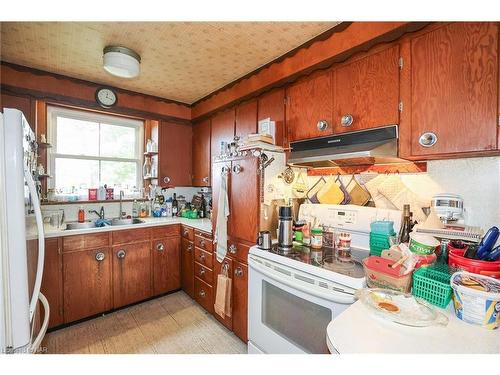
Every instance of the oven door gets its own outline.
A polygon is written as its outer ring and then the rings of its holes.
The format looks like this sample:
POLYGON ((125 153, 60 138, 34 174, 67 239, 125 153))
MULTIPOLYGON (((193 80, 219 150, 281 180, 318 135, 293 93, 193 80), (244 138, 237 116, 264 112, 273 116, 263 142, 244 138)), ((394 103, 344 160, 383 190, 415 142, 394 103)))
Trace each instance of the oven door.
POLYGON ((293 353, 329 353, 326 341, 326 329, 331 320, 343 311, 349 306, 345 301, 353 297, 318 290, 312 285, 308 288, 298 282, 291 269, 289 275, 286 271, 288 267, 280 266, 280 271, 268 267, 264 264, 249 257, 249 304, 248 308, 249 332, 249 341, 263 352, 270 354, 293 353))

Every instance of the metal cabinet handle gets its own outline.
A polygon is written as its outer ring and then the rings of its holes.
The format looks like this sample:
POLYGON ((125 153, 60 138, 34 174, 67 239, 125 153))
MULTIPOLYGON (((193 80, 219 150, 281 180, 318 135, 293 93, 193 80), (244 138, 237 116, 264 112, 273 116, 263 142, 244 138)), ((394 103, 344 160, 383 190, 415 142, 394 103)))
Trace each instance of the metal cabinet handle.
POLYGON ((203 298, 204 298, 206 294, 204 290, 201 290, 199 293, 199 295, 203 298))
POLYGON ((171 178, 167 176, 163 178, 164 183, 168 184, 169 182, 170 184, 171 178))
POLYGON ((209 177, 207 176, 202 179, 202 180, 204 183, 208 183, 209 181, 209 177))
POLYGON ((235 270, 235 272, 234 272, 237 277, 242 277, 243 275, 243 269, 242 271, 241 267, 237 267, 235 270))
POLYGON ((199 274, 201 276, 203 276, 205 274, 205 270, 204 269, 200 269, 199 274))
POLYGON ((105 254, 102 252, 98 252, 97 254, 96 252, 95 259, 99 262, 100 262, 104 260, 105 258, 105 254))
POLYGON ((431 147, 435 144, 436 144, 438 139, 436 134, 432 132, 426 132, 421 135, 419 139, 419 144, 424 147, 431 147))
POLYGON ((237 164, 238 165, 234 165, 233 168, 233 172, 236 174, 242 173, 241 172, 243 168, 242 169, 241 165, 237 164))
POLYGON ((200 246, 204 248, 205 248, 206 242, 205 240, 201 240, 200 242, 200 246))
POLYGON ((164 245, 163 243, 158 243, 156 247, 157 250, 161 252, 164 251, 165 246, 164 245))
POLYGON ((183 234, 184 236, 188 236, 189 232, 188 230, 184 230, 183 234))
POLYGON ((236 245, 232 244, 231 244, 228 249, 231 254, 236 254, 237 250, 237 249, 236 245))
POLYGON ((191 244, 189 245, 188 246, 186 250, 189 252, 193 251, 192 250, 192 245, 191 244))
POLYGON ((126 254, 125 250, 121 249, 123 250, 119 250, 117 253, 117 257, 120 259, 121 259, 125 258, 126 254))
POLYGON ((348 127, 352 125, 353 121, 353 116, 351 114, 347 114, 343 116, 342 115, 341 121, 341 125, 344 127, 348 127))
POLYGON ((321 131, 325 131, 328 127, 328 122, 325 120, 319 120, 317 123, 317 129, 321 131))
POLYGON ((221 170, 221 174, 224 175, 229 174, 230 170, 231 169, 227 166, 223 166, 221 170))
POLYGON ((200 255, 200 259, 203 263, 205 260, 205 255, 203 254, 200 255))

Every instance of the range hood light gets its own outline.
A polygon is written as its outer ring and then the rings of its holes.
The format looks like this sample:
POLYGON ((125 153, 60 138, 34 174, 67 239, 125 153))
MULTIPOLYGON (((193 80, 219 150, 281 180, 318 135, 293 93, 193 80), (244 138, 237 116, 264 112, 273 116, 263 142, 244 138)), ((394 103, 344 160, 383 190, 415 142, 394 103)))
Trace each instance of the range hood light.
POLYGON ((133 78, 138 76, 140 72, 140 64, 141 58, 136 52, 128 48, 119 46, 106 46, 103 51, 103 65, 105 70, 112 75, 123 78, 133 78))

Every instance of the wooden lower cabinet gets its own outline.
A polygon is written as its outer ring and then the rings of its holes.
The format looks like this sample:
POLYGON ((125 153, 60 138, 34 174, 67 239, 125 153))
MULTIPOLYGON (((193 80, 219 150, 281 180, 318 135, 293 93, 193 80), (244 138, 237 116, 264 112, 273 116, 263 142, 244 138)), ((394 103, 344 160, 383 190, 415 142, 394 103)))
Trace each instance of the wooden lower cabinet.
POLYGON ((213 303, 214 300, 213 287, 209 284, 197 277, 194 277, 194 292, 195 294, 194 298, 196 302, 197 302, 205 309, 212 314, 214 312, 213 303))
POLYGON ((111 252, 110 248, 100 248, 63 253, 62 257, 63 269, 64 301, 64 323, 68 323, 112 309, 112 267, 111 252))
POLYGON ((51 328, 60 325, 64 323, 63 312, 63 287, 62 264, 62 258, 60 238, 50 238, 45 240, 45 248, 44 271, 42 280, 41 291, 47 299, 49 303, 50 309, 49 323, 48 327, 51 328))
POLYGON ((157 295, 181 288, 180 252, 181 242, 180 237, 174 237, 172 238, 165 238, 153 241, 152 244, 152 258, 153 280, 153 294, 157 295))
MULTIPOLYGON (((217 261, 215 254, 214 257, 214 262, 213 260, 214 266, 213 280, 214 298, 214 304, 217 290, 217 285, 218 275, 222 273, 222 267, 225 266, 227 267, 228 276, 233 279, 233 261, 230 257, 225 257, 221 263, 217 261)), ((232 315, 223 317, 214 312, 214 317, 225 326, 232 331, 232 315)))
POLYGON ((113 267, 113 294, 114 308, 118 308, 141 300, 146 299, 152 296, 152 291, 150 278, 151 274, 151 245, 150 241, 145 241, 132 244, 114 246, 112 251, 113 267))
POLYGON ((233 331, 242 341, 247 342, 248 340, 247 326, 248 320, 248 266, 241 262, 235 260, 233 263, 234 267, 233 274, 233 285, 232 292, 233 296, 232 313, 232 327, 233 331))
POLYGON ((194 288, 194 247, 193 242, 185 238, 182 238, 181 243, 181 279, 182 289, 193 299, 195 295, 194 288))

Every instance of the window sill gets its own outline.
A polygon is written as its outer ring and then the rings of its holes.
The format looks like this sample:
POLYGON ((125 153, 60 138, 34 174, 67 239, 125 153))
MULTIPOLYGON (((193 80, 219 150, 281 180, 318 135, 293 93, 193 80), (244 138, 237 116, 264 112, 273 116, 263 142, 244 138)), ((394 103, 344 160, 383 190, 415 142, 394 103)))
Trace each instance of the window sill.
MULTIPOLYGON (((87 200, 65 201, 49 201, 41 202, 42 207, 43 206, 57 205, 76 204, 93 204, 114 203, 118 203, 121 201, 118 199, 114 199, 112 200, 93 200, 91 201, 87 200)), ((122 202, 132 202, 136 199, 139 203, 140 202, 148 201, 148 199, 142 198, 137 198, 135 199, 123 199, 122 202)))

